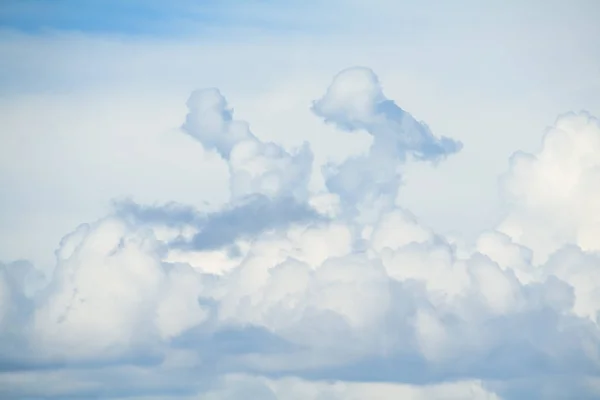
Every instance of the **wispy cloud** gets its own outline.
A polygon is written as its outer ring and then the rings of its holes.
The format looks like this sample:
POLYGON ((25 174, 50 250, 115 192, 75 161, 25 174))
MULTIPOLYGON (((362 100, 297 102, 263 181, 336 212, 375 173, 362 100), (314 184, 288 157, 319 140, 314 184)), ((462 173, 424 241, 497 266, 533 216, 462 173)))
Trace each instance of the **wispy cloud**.
POLYGON ((327 217, 320 214, 307 204, 299 202, 292 197, 284 197, 272 199, 263 195, 253 195, 219 211, 205 213, 201 213, 190 207, 174 204, 169 204, 162 206, 146 206, 137 204, 131 201, 124 201, 116 203, 116 213, 122 218, 131 220, 135 223, 149 226, 177 228, 181 230, 190 229, 194 232, 188 241, 183 237, 179 237, 170 242, 172 246, 202 251, 218 249, 229 246, 234 246, 238 240, 248 240, 265 232, 289 229, 294 224, 309 224, 327 221, 327 217))

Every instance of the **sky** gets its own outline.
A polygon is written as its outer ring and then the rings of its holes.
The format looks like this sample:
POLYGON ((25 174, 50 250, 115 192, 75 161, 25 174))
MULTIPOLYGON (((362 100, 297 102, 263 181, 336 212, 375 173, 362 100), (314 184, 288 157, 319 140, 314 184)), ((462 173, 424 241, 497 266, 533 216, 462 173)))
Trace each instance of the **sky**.
POLYGON ((5 0, 0 6, 0 397, 10 399, 317 399, 591 399, 600 397, 600 27, 600 5, 594 1, 475 1, 307 0, 143 1, 5 0))

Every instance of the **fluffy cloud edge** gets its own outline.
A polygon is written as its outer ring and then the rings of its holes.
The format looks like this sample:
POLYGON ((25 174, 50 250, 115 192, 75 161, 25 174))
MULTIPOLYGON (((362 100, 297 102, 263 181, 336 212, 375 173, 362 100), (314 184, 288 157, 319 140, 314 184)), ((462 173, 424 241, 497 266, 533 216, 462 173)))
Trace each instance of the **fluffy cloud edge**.
MULTIPOLYGON (((338 73, 324 97, 313 104, 314 113, 346 130, 364 129, 375 138, 367 154, 324 168, 330 193, 310 194, 306 183, 312 167, 312 154, 308 145, 291 152, 278 145, 257 139, 244 121, 236 121, 225 99, 216 88, 194 92, 188 101, 189 113, 183 129, 209 150, 215 150, 228 165, 231 177, 231 210, 243 210, 239 213, 209 215, 199 228, 194 210, 129 208, 129 220, 120 213, 80 227, 64 239, 57 253, 57 268, 48 286, 31 294, 31 283, 14 264, 1 267, 0 335, 5 343, 0 347, 8 369, 20 365, 30 368, 66 365, 145 365, 190 365, 190 371, 218 368, 224 373, 247 372, 326 376, 335 380, 349 374, 391 375, 395 368, 387 363, 417 363, 417 379, 444 380, 476 377, 518 379, 536 371, 546 374, 593 374, 599 368, 597 315, 600 308, 597 271, 598 257, 588 238, 593 230, 581 217, 564 221, 582 233, 556 239, 549 251, 522 239, 541 230, 529 201, 520 201, 499 230, 482 234, 475 248, 461 256, 453 243, 422 226, 410 213, 393 205, 400 185, 398 170, 409 157, 434 162, 461 149, 461 143, 433 136, 428 128, 385 97, 376 75, 366 68, 353 68, 338 73), (274 207, 287 195, 310 211, 330 195, 335 205, 326 218, 292 219, 275 229, 269 224, 250 229, 247 235, 229 235, 232 249, 211 248, 213 259, 206 250, 173 254, 171 243, 159 234, 167 221, 193 226, 191 231, 162 232, 167 238, 198 237, 198 230, 210 225, 206 220, 236 227, 246 212, 262 220, 267 219, 247 204, 249 198, 267 199, 257 210, 275 210, 273 221, 288 216, 290 209, 274 207), (537 252, 551 254, 543 266, 535 264, 537 252), (281 349, 265 346, 276 338, 283 340, 281 349), (181 349, 180 357, 172 361, 173 349, 181 349), (224 347, 210 347, 223 339, 224 347)), ((561 117, 546 136, 539 154, 514 157, 503 187, 516 198, 534 199, 533 205, 550 220, 553 212, 582 204, 593 212, 595 194, 585 186, 565 191, 557 201, 546 175, 565 162, 579 182, 593 182, 598 161, 593 152, 600 140, 598 120, 584 113, 561 117), (532 179, 537 185, 523 185, 522 179, 532 179)), ((292 379, 283 381, 308 392, 332 391, 352 399, 350 391, 380 390, 383 384, 332 384, 328 386, 292 379)), ((395 385, 394 389, 419 396, 437 396, 436 389, 395 385)), ((258 378, 267 393, 286 393, 288 389, 277 389, 281 381, 258 378)), ((551 233, 565 225, 544 227, 551 233)), ((481 396, 495 396, 479 387, 481 396)), ((243 384, 249 380, 233 374, 243 384)))

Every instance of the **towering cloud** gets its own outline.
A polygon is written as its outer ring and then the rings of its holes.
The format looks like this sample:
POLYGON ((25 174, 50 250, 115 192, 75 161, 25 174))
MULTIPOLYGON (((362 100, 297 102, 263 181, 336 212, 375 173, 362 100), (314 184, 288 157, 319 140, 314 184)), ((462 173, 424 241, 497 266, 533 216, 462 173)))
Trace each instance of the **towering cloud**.
POLYGON ((372 70, 362 67, 354 67, 342 71, 334 77, 333 81, 322 98, 314 102, 312 109, 314 113, 343 130, 354 131, 364 130, 372 136, 372 143, 367 153, 361 156, 350 158, 340 165, 326 165, 323 171, 325 175, 328 189, 339 196, 347 206, 362 208, 363 212, 374 207, 386 209, 392 207, 400 183, 399 168, 410 157, 419 160, 435 162, 459 151, 462 147, 461 143, 446 137, 435 137, 425 123, 418 121, 410 114, 401 108, 392 100, 386 98, 378 79, 372 70))
POLYGON ((289 153, 280 146, 273 143, 262 142, 250 131, 247 123, 233 119, 233 111, 229 108, 225 99, 217 89, 205 89, 193 92, 187 103, 189 111, 183 129, 202 144, 208 150, 216 150, 228 164, 230 173, 230 185, 232 197, 236 199, 253 194, 261 194, 272 197, 281 196, 291 196, 301 199, 306 197, 306 187, 310 177, 313 155, 307 142, 294 153, 289 153))
POLYGON ((502 188, 510 207, 510 212, 499 228, 515 242, 532 250, 534 264, 546 263, 542 268, 545 274, 552 274, 569 283, 574 289, 576 296, 573 311, 582 316, 587 316, 598 323, 600 308, 600 261, 597 254, 600 250, 600 150, 600 121, 586 112, 563 114, 544 135, 541 148, 537 154, 515 153, 511 160, 509 171, 503 176, 502 188))
POLYGON ((549 128, 544 136, 541 148, 537 154, 517 153, 511 158, 510 168, 503 178, 502 189, 511 207, 510 213, 499 229, 509 235, 517 242, 534 250, 536 261, 543 261, 552 253, 566 244, 576 244, 584 250, 599 251, 600 219, 600 131, 600 121, 586 112, 567 114, 559 117, 553 127, 549 128))
POLYGON ((365 130, 373 139, 365 154, 323 168, 329 196, 338 198, 343 212, 327 211, 326 202, 310 193, 307 186, 313 160, 308 144, 294 153, 257 138, 244 121, 238 121, 217 89, 194 91, 188 102, 189 113, 182 129, 229 164, 232 199, 223 209, 206 215, 181 205, 155 206, 120 203, 114 213, 92 224, 84 224, 61 241, 54 274, 43 287, 33 268, 18 264, 0 265, 0 365, 12 375, 0 374, 0 396, 24 397, 39 394, 32 381, 46 380, 46 394, 58 396, 159 395, 164 398, 243 399, 472 398, 483 399, 538 398, 561 388, 578 399, 598 395, 599 354, 600 264, 596 242, 600 152, 599 122, 586 113, 561 117, 545 137, 539 155, 515 155, 501 185, 510 211, 500 227, 482 233, 471 248, 463 248, 421 224, 415 216, 393 204, 400 185, 399 167, 410 161, 437 162, 461 149, 461 142, 433 135, 428 127, 385 97, 375 73, 366 68, 352 68, 338 73, 322 98, 314 102, 313 113, 347 131, 365 130), (117 383, 117 378, 130 382, 127 390, 117 383))

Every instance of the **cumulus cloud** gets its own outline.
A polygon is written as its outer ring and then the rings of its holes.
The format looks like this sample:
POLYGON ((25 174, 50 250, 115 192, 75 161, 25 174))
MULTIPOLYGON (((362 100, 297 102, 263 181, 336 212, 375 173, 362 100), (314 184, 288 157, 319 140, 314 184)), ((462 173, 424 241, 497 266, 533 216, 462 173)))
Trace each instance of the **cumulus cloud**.
POLYGON ((382 209, 391 207, 401 181, 398 169, 409 156, 418 160, 436 162, 458 151, 463 147, 461 142, 445 137, 436 137, 425 123, 416 120, 413 116, 385 97, 377 76, 370 68, 354 67, 342 71, 336 75, 323 97, 313 103, 313 113, 343 130, 350 131, 364 130, 372 136, 372 143, 367 154, 349 159, 339 165, 330 164, 324 167, 324 172, 328 189, 339 196, 350 207, 362 207, 363 211, 376 207, 382 209))
POLYGON ((374 137, 374 147, 386 147, 389 152, 402 159, 411 154, 417 159, 430 160, 436 160, 458 151, 462 148, 462 143, 446 137, 436 138, 425 123, 418 121, 411 115, 401 108, 392 100, 386 98, 376 75, 371 69, 363 67, 353 67, 338 73, 322 98, 314 102, 313 111, 327 122, 333 123, 340 128, 347 131, 364 130, 374 137))
POLYGON ((577 398, 600 395, 595 377, 600 373, 600 312, 600 260, 592 237, 597 228, 594 216, 600 133, 598 121, 586 113, 561 117, 545 137, 542 149, 537 155, 515 155, 502 182, 509 214, 499 227, 482 233, 471 246, 462 246, 425 226, 412 213, 393 204, 401 183, 401 165, 411 161, 437 162, 461 149, 461 142, 433 135, 428 127, 385 97, 376 75, 365 67, 340 71, 312 112, 345 131, 364 130, 373 137, 365 154, 323 168, 327 193, 310 193, 307 184, 314 163, 308 145, 291 153, 278 144, 264 142, 251 132, 247 123, 233 119, 233 112, 217 89, 194 91, 188 102, 189 111, 183 129, 207 150, 217 152, 230 169, 231 200, 220 210, 206 214, 182 205, 146 206, 120 202, 112 214, 93 223, 82 225, 63 239, 56 253, 56 266, 46 285, 29 263, 0 265, 0 353, 6 373, 0 373, 0 393, 18 396, 39 394, 30 382, 43 378, 50 396, 94 396, 157 395, 166 398, 224 399, 259 398, 269 399, 456 398, 487 399, 549 397, 558 376, 577 398), (113 382, 117 377, 130 379, 129 389, 113 382), (50 384, 50 377, 63 379, 71 385, 50 384))
POLYGON ((34 300, 39 304, 32 317, 30 334, 32 349, 39 357, 50 362, 112 362, 121 358, 146 359, 156 356, 156 344, 175 336, 207 319, 207 311, 199 304, 197 296, 201 286, 201 277, 185 265, 168 266, 160 261, 161 246, 150 231, 140 231, 121 220, 110 217, 91 224, 82 225, 76 231, 64 238, 57 253, 57 265, 50 285, 34 300))
POLYGON ((313 156, 307 142, 300 148, 290 153, 277 144, 262 141, 251 132, 246 122, 233 119, 233 110, 229 108, 226 100, 218 90, 214 88, 194 91, 188 100, 187 105, 189 111, 182 129, 201 143, 208 150, 216 150, 228 164, 230 175, 230 186, 232 197, 239 198, 254 194, 260 194, 272 197, 281 196, 292 196, 302 199, 306 196, 307 184, 310 178, 313 156))
POLYGON ((509 214, 498 229, 533 250, 536 261, 542 262, 553 252, 568 243, 578 245, 581 249, 589 251, 599 251, 600 247, 597 238, 600 233, 600 188, 598 184, 600 177, 600 121, 586 112, 568 114, 560 116, 552 127, 548 129, 544 136, 541 148, 536 154, 517 152, 511 158, 509 171, 503 176, 502 183, 503 192, 511 206, 509 214))

